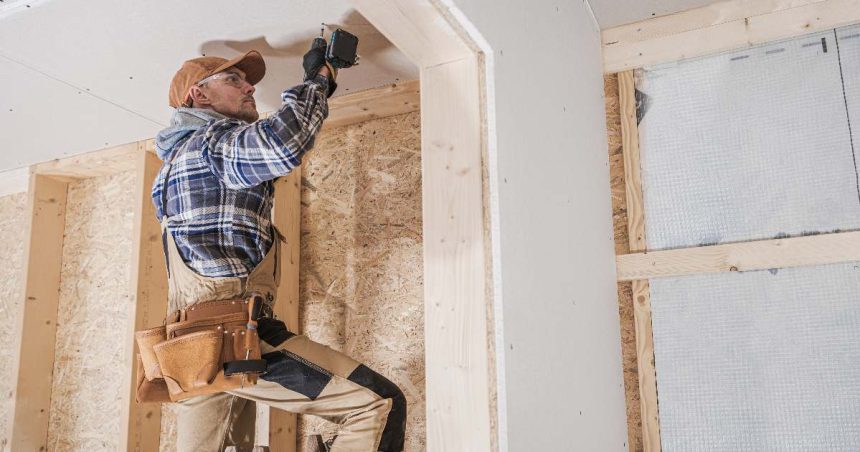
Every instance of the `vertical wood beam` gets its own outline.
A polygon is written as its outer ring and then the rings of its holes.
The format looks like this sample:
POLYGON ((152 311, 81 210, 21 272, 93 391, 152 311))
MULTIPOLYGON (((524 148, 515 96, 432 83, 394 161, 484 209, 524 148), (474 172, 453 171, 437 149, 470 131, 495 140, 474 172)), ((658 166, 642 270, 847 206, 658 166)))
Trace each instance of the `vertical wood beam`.
MULTIPOLYGON (((302 168, 298 167, 287 176, 275 181, 275 202, 273 216, 275 225, 286 240, 282 245, 279 256, 281 273, 275 309, 275 315, 285 322, 289 331, 300 334, 299 315, 300 228, 301 222, 301 180, 302 168)), ((268 428, 270 452, 295 452, 297 444, 297 415, 288 412, 267 407, 269 413, 268 428)), ((266 413, 264 408, 257 413, 266 413)))
POLYGON ((134 331, 159 325, 167 312, 167 276, 160 229, 151 195, 152 185, 161 166, 161 161, 153 152, 147 152, 144 142, 139 142, 135 157, 136 167, 136 187, 131 276, 130 289, 134 302, 128 315, 128 331, 123 338, 126 342, 123 366, 126 370, 124 377, 125 392, 122 399, 122 436, 119 444, 126 451, 155 451, 159 449, 161 420, 161 404, 138 404, 135 399, 137 372, 135 357, 137 351, 134 341, 134 331))
POLYGON ((16 384, 11 395, 11 415, 7 434, 8 442, 5 449, 15 451, 32 451, 47 450, 47 438, 55 349, 66 205, 68 183, 63 181, 33 172, 30 176, 28 208, 29 213, 28 244, 25 255, 24 299, 20 306, 16 327, 19 340, 12 364, 16 384))
POLYGON ((442 3, 431 0, 351 0, 358 11, 420 68, 422 147, 422 171, 427 433, 427 450, 432 452, 447 451, 485 451, 491 449, 490 432, 490 385, 487 329, 488 279, 485 256, 482 156, 484 141, 481 94, 483 89, 477 48, 460 29, 442 3))
MULTIPOLYGON (((661 450, 658 406, 651 317, 650 288, 647 280, 637 280, 632 282, 639 387, 641 410, 643 445, 645 452, 656 452, 661 450)), ((628 222, 630 252, 641 252, 646 250, 644 207, 642 189, 636 103, 633 70, 618 73, 620 114, 621 119, 628 222)))
POLYGON ((474 56, 421 70, 423 201, 426 391, 427 397, 427 447, 433 451, 467 450, 478 451, 490 450, 489 363, 487 337, 486 277, 483 216, 482 158, 479 71, 478 58, 474 56))

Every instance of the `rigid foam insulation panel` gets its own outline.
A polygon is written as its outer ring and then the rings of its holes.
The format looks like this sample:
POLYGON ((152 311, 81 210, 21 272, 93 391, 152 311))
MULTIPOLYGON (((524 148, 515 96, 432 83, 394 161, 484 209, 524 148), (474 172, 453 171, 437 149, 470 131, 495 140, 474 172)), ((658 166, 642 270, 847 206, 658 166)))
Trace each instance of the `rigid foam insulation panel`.
MULTIPOLYGON (((860 27, 848 27, 748 49, 639 71, 637 77, 647 245, 649 249, 673 248, 858 229, 860 208, 854 134, 860 115, 860 27)), ((860 264, 847 264, 650 279, 650 288, 662 450, 757 450, 855 450, 860 442, 860 365, 860 343, 856 339, 860 310, 855 298, 860 285, 860 264)))
POLYGON ((845 99, 849 115, 852 135, 852 145, 856 157, 860 142, 858 138, 860 134, 860 25, 841 28, 836 30, 845 91, 845 99))
POLYGON ((651 250, 802 235, 860 228, 860 196, 847 105, 860 102, 858 91, 860 40, 846 37, 857 33, 856 29, 823 32, 734 52, 636 71, 640 103, 639 124, 647 246, 651 250))
POLYGON ((856 301, 860 288, 860 263, 846 263, 824 266, 653 279, 650 283, 662 451, 856 451, 860 440, 860 342, 856 339, 860 326, 860 304, 856 301))
MULTIPOLYGON (((346 353, 387 377, 404 391, 408 405, 406 452, 426 450, 425 436, 423 260, 421 182, 420 116, 417 112, 322 131, 313 150, 305 156, 303 165, 300 276, 301 328, 311 339, 346 353)), ((336 431, 335 425, 311 416, 300 416, 299 443, 303 444, 303 435, 320 434, 329 439, 336 431)), ((161 451, 172 451, 175 443, 175 415, 169 404, 164 406, 162 420, 161 451)))
MULTIPOLYGON (((0 251, 4 264, 0 268, 0 321, 4 325, 15 325, 18 320, 24 274, 24 258, 28 223, 27 192, 0 197, 0 235, 3 239, 0 243, 0 251)), ((0 329, 0 363, 4 363, 0 368, 0 394, 11 394, 16 379, 12 374, 12 361, 15 355, 14 347, 18 340, 14 336, 15 328, 7 327, 0 329)), ((7 430, 11 416, 11 399, 3 396, 0 400, 0 449, 4 449, 8 443, 7 430)))
POLYGON ((122 396, 126 390, 123 381, 124 344, 133 300, 130 291, 130 280, 135 194, 134 186, 135 176, 131 171, 112 176, 82 180, 69 185, 66 211, 55 355, 48 435, 48 451, 114 451, 120 449, 122 396))
MULTIPOLYGON (((604 76, 604 91, 610 177, 610 182, 615 250, 616 255, 629 253, 628 221, 626 203, 626 182, 624 168, 619 99, 618 76, 613 74, 604 76)), ((633 313, 632 284, 628 282, 619 282, 617 288, 621 338, 621 347, 628 434, 629 451, 643 451, 641 421, 635 329, 633 313)))

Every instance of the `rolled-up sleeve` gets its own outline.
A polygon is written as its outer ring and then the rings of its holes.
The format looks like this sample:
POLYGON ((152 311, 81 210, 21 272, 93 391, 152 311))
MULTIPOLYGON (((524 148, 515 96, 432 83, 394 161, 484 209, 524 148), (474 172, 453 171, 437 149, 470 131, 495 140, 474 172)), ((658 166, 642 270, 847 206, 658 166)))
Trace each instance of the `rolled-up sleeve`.
POLYGON ((319 76, 315 78, 282 93, 283 106, 270 117, 249 124, 235 119, 226 119, 214 122, 207 129, 203 145, 203 154, 213 173, 223 181, 227 187, 234 189, 251 187, 287 174, 301 164, 302 156, 313 147, 315 137, 328 113, 327 97, 328 81, 326 77, 319 76))

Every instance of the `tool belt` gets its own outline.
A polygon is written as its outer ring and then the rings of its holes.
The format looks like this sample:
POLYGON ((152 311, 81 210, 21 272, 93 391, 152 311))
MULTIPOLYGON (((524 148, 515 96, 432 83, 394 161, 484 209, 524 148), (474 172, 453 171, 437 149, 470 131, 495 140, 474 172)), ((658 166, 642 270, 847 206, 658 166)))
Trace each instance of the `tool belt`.
POLYGON ((226 300, 200 303, 178 312, 166 319, 163 326, 135 332, 135 337, 138 347, 137 363, 138 369, 137 402, 176 402, 195 396, 222 392, 256 384, 258 375, 266 372, 266 361, 261 359, 260 342, 256 327, 256 321, 263 307, 262 298, 256 294, 244 300, 226 300))

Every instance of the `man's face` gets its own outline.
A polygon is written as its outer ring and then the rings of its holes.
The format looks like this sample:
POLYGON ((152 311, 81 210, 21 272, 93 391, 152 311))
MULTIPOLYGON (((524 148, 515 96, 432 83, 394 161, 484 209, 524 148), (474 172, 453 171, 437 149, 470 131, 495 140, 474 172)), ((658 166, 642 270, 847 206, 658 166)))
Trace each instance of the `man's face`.
POLYGON ((248 122, 254 122, 260 117, 256 109, 256 105, 253 95, 256 89, 245 80, 245 75, 241 70, 234 68, 229 69, 213 75, 203 80, 190 89, 195 108, 210 108, 226 116, 248 122))

